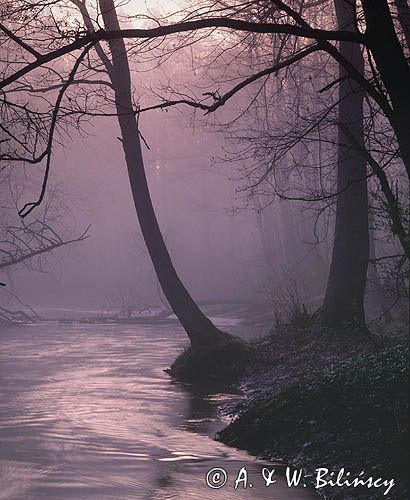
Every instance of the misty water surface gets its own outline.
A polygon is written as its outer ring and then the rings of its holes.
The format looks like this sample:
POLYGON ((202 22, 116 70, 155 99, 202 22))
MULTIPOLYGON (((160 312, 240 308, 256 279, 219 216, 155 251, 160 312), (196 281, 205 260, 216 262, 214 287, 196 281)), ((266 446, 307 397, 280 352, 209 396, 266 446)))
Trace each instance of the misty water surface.
POLYGON ((1 483, 0 496, 1 500, 64 500, 153 499, 189 498, 305 499, 314 497, 304 489, 288 489, 282 480, 266 489, 260 476, 261 464, 246 454, 216 442, 211 437, 224 426, 217 416, 217 405, 233 395, 204 395, 185 386, 173 383, 163 371, 177 355, 184 343, 182 331, 175 325, 152 326, 134 325, 38 324, 29 326, 7 327, 1 332, 0 471, 1 483), (229 473, 228 483, 222 490, 210 490, 205 483, 206 471, 217 466, 224 467, 229 473), (251 489, 234 491, 233 482, 239 469, 245 465, 255 486, 251 489))

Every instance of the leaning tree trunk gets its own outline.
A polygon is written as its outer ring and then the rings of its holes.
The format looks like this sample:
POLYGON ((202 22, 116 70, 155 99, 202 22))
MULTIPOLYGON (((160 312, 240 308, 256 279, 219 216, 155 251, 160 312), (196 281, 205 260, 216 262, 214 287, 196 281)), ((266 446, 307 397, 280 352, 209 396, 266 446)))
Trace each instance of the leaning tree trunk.
MULTIPOLYGON (((363 144, 363 93, 342 67, 339 67, 339 110, 337 188, 339 193, 336 204, 336 216, 332 258, 326 293, 324 298, 323 315, 324 322, 330 327, 341 327, 347 325, 365 326, 364 298, 369 252, 368 217, 368 201, 366 175, 366 162, 362 155, 351 145, 342 131, 346 126, 355 137, 359 144, 363 144)), ((356 30, 355 21, 356 17, 355 4, 344 0, 334 0, 339 26, 346 30, 356 30)), ((341 41, 339 50, 341 54, 363 73, 364 63, 359 45, 341 41)))
MULTIPOLYGON (((173 311, 177 316, 189 337, 192 347, 217 344, 222 332, 220 332, 198 307, 181 281, 174 267, 162 236, 152 203, 146 177, 143 160, 137 120, 132 103, 131 81, 129 65, 124 41, 120 38, 109 42, 112 60, 107 69, 115 91, 115 100, 122 137, 122 141, 134 203, 144 239, 162 289, 173 311)), ((120 30, 120 27, 113 0, 100 0, 100 6, 104 24, 106 30, 120 30)))

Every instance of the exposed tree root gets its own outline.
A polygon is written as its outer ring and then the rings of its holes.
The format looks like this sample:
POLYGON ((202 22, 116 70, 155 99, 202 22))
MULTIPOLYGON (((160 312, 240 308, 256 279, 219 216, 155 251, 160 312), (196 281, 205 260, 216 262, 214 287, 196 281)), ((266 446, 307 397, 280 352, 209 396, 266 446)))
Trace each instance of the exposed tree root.
POLYGON ((174 362, 169 369, 165 370, 172 378, 181 381, 193 383, 219 383, 225 385, 230 385, 238 379, 255 353, 255 349, 250 345, 241 339, 226 333, 222 332, 217 335, 217 343, 209 346, 203 346, 194 348, 190 346, 181 353, 174 362))

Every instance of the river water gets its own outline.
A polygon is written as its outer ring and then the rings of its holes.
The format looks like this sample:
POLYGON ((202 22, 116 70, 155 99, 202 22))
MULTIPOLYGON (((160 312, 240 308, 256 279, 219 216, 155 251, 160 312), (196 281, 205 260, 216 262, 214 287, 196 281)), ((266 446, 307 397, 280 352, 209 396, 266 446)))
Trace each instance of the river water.
POLYGON ((216 499, 265 499, 297 500, 317 498, 305 488, 288 488, 284 478, 279 476, 276 483, 266 488, 260 469, 266 466, 245 453, 216 442, 212 439, 216 431, 224 427, 217 413, 218 405, 236 396, 221 394, 207 394, 173 382, 163 371, 182 349, 185 339, 179 326, 55 324, 43 323, 34 325, 3 327, 0 333, 0 500, 53 500, 216 499), (207 486, 205 478, 208 471, 218 466, 226 470, 228 479, 223 489, 212 489, 207 486), (234 483, 242 466, 247 468, 249 487, 234 489, 234 483))

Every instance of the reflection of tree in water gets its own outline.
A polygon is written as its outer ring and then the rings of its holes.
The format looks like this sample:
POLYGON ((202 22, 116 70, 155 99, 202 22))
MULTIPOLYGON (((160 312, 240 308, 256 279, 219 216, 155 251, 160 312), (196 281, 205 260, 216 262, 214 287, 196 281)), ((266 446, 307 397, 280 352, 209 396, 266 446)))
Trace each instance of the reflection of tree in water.
POLYGON ((146 496, 147 500, 157 500, 162 493, 162 497, 166 498, 168 493, 170 498, 170 491, 175 490, 175 480, 172 475, 173 471, 169 463, 157 462, 155 472, 155 478, 153 478, 153 491, 146 496))
POLYGON ((213 384, 194 386, 187 384, 177 383, 186 395, 185 404, 180 414, 176 414, 170 417, 173 426, 192 432, 209 436, 213 438, 216 432, 221 429, 224 425, 218 417, 218 408, 224 400, 230 399, 237 396, 239 398, 239 393, 234 393, 225 386, 218 384, 213 384))

